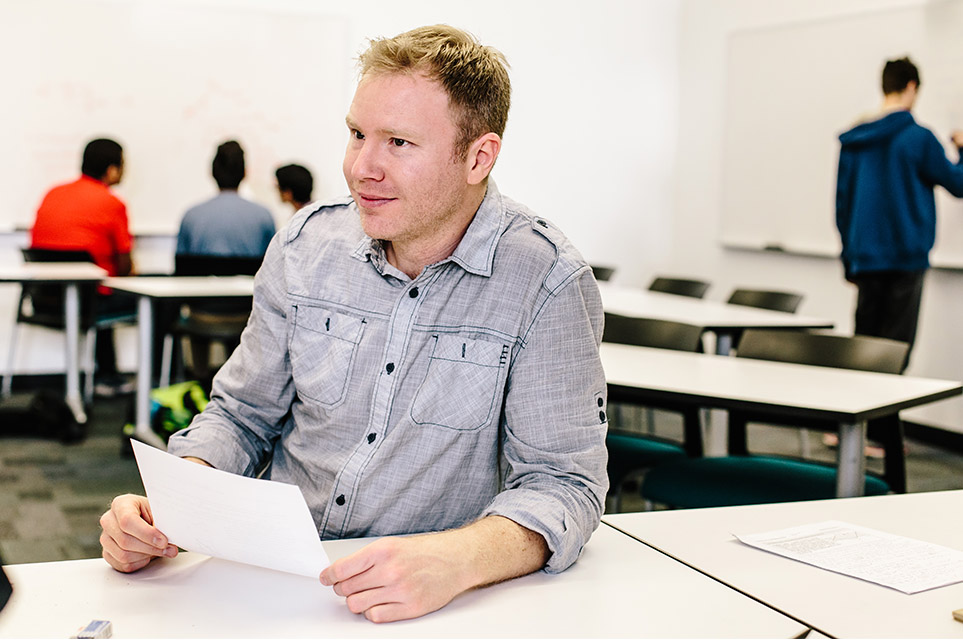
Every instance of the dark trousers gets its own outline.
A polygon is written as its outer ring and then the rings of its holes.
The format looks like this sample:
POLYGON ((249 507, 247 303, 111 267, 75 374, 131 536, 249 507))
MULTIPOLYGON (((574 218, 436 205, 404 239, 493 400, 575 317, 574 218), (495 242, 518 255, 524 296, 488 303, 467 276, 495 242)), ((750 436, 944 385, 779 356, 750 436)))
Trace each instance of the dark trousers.
MULTIPOLYGON (((852 278, 858 289, 858 297, 855 318, 855 334, 882 337, 909 343, 911 351, 916 337, 925 271, 904 272, 900 271, 861 272, 852 278)), ((904 368, 908 365, 909 351, 904 368)))
MULTIPOLYGON (((117 374, 117 367, 113 327, 98 329, 96 339, 95 360, 97 373, 102 376, 111 376, 117 374)), ((125 294, 115 292, 109 295, 98 294, 96 302, 96 314, 98 318, 113 317, 136 313, 136 298, 125 294)))

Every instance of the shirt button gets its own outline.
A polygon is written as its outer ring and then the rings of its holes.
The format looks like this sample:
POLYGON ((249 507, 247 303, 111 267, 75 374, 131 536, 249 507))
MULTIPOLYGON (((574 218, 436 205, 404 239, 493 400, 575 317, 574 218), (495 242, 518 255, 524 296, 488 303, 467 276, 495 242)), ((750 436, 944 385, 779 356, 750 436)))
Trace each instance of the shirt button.
POLYGON ((548 225, 544 220, 539 219, 535 222, 539 225, 547 229, 548 225))
POLYGON ((394 371, 395 367, 394 363, 393 363, 388 362, 385 368, 388 374, 390 374, 394 371))
POLYGON ((600 408, 603 407, 603 400, 602 398, 598 398, 597 403, 600 408))
POLYGON ((369 444, 373 443, 376 438, 376 434, 375 433, 371 433, 367 435, 367 440, 369 444))
POLYGON ((600 411, 599 414, 599 418, 601 423, 605 423, 606 419, 606 416, 604 411, 600 411))
POLYGON ((335 501, 338 506, 343 506, 345 503, 345 496, 342 494, 337 497, 335 501))
POLYGON ((409 290, 408 294, 411 298, 415 298, 419 295, 419 291, 417 287, 413 287, 413 288, 409 290))

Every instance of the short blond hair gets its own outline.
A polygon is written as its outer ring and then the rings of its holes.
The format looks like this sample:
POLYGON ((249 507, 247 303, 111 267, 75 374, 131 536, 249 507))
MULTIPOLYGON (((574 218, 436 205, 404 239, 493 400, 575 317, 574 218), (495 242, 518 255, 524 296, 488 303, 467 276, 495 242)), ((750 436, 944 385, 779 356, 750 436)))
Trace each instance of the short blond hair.
POLYGON ((494 48, 482 45, 474 36, 462 30, 446 25, 436 25, 416 28, 391 38, 371 39, 368 49, 358 57, 361 77, 369 73, 423 73, 429 78, 440 83, 447 92, 455 123, 461 133, 455 144, 455 153, 463 159, 472 143, 487 132, 493 132, 502 138, 507 123, 511 90, 507 61, 504 55, 494 48))

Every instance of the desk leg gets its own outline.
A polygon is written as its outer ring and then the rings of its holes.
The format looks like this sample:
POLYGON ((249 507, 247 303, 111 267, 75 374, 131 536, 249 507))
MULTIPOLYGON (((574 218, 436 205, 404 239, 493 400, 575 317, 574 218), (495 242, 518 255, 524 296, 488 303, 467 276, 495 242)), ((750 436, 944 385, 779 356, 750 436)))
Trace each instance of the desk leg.
POLYGON ((733 337, 731 333, 716 332, 716 355, 730 355, 732 348, 733 337))
MULTIPOLYGON (((701 411, 704 428, 704 448, 706 457, 720 457, 728 454, 728 415, 726 411, 717 409, 705 409, 701 411)), ((731 353, 733 338, 731 333, 716 331, 715 336, 715 351, 717 355, 727 356, 731 353)))
POLYGON ((83 424, 87 421, 83 400, 80 391, 79 366, 79 330, 80 320, 79 297, 79 285, 75 282, 68 282, 65 287, 65 330, 67 347, 65 351, 66 377, 66 401, 77 422, 83 424))
POLYGON ((864 451, 866 434, 866 421, 862 421, 854 423, 840 423, 839 435, 840 437, 838 454, 837 475, 837 497, 855 497, 864 495, 865 479, 865 455, 864 451))
POLYGON ((138 334, 139 354, 137 380, 135 422, 135 437, 139 440, 161 449, 167 449, 161 438, 154 433, 150 425, 150 398, 152 371, 152 329, 153 321, 152 317, 153 305, 151 298, 147 296, 140 296, 138 300, 138 334))

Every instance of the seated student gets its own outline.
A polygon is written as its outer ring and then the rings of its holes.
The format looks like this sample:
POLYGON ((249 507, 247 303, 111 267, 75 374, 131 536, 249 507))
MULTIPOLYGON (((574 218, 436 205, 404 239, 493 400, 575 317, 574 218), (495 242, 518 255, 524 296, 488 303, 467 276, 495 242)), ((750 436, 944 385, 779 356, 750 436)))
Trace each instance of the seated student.
MULTIPOLYGON (((342 166, 351 196, 303 209, 272 242, 255 283, 253 311, 240 345, 214 380, 212 400, 189 428, 171 437, 169 452, 232 473, 252 475, 269 463, 268 478, 300 486, 322 539, 387 536, 326 567, 319 580, 346 599, 348 609, 377 622, 416 617, 443 607, 461 592, 542 569, 558 573, 573 564, 599 522, 606 492, 606 383, 599 354, 603 318, 600 294, 588 264, 555 226, 499 192, 489 175, 500 150, 510 102, 510 85, 505 57, 462 31, 441 24, 374 41, 361 58, 361 76, 347 118, 349 140, 342 166)), ((150 505, 144 496, 118 496, 101 519, 103 556, 115 570, 131 572, 178 551, 152 523, 150 505)))
POLYGON ((313 176, 306 167, 296 164, 288 164, 277 169, 275 173, 277 181, 277 186, 282 202, 290 204, 296 212, 311 202, 311 197, 313 186, 313 176))
MULTIPOLYGON (((121 182, 124 172, 123 148, 112 139, 96 139, 89 142, 84 149, 80 177, 73 182, 54 187, 45 196, 37 212, 31 232, 31 248, 87 251, 95 263, 112 276, 128 276, 133 270, 131 257, 132 239, 129 231, 126 205, 108 188, 121 182)), ((98 330, 96 345, 96 379, 95 392, 99 395, 112 395, 119 392, 133 391, 134 383, 123 379, 118 374, 112 327, 98 330)), ((99 314, 115 315, 134 312, 136 308, 134 299, 102 287, 98 291, 97 310, 99 314)))
POLYGON ((276 230, 273 217, 267 208, 241 197, 237 190, 245 175, 244 151, 238 142, 230 140, 218 146, 212 165, 212 173, 220 192, 209 200, 188 209, 181 222, 176 249, 177 254, 256 257, 263 256, 276 230))
MULTIPOLYGON (((237 191, 245 175, 244 152, 239 143, 232 140, 219 144, 212 163, 212 173, 220 191, 215 197, 191 208, 184 215, 179 231, 176 249, 177 256, 216 256, 254 258, 262 257, 275 233, 275 222, 269 210, 240 196, 237 191)), ((191 308, 192 320, 196 323, 244 322, 249 310, 238 311, 232 304, 224 305, 214 303, 192 303, 191 308)), ((210 339, 193 335, 190 340, 194 375, 206 382, 210 375, 209 361, 210 339)), ((224 345, 229 354, 236 346, 236 340, 224 345)))

